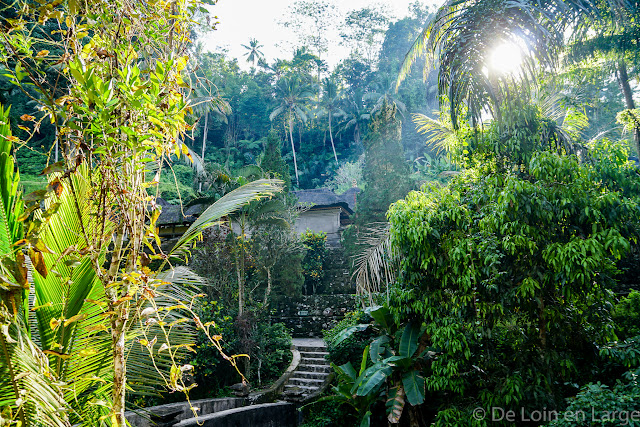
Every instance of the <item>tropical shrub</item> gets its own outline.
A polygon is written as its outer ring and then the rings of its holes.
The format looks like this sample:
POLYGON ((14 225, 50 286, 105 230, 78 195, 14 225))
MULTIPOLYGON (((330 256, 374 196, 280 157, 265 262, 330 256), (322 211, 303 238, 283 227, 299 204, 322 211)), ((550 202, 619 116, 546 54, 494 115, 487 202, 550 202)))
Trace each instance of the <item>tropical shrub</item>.
MULTIPOLYGON (((227 354, 248 353, 249 363, 243 366, 248 366, 249 370, 242 373, 254 388, 264 386, 277 379, 282 375, 289 365, 292 357, 291 349, 291 334, 282 323, 271 324, 267 321, 258 321, 254 319, 248 325, 247 337, 242 337, 244 331, 239 330, 235 316, 236 312, 214 301, 209 301, 202 304, 200 317, 206 322, 215 322, 212 330, 227 354)), ((215 346, 208 339, 204 334, 200 334, 197 341, 197 351, 187 362, 194 366, 194 377, 198 387, 192 391, 192 395, 201 398, 219 397, 228 394, 225 388, 239 382, 243 379, 237 372, 226 368, 227 362, 215 346)))
POLYGON ((306 294, 314 294, 319 291, 319 287, 324 276, 324 265, 326 253, 326 233, 322 232, 316 233, 308 229, 301 237, 302 243, 306 249, 306 252, 302 263, 303 273, 305 279, 304 286, 306 294))
MULTIPOLYGON (((19 1, 3 9, 3 40, 0 47, 3 74, 18 88, 33 87, 39 117, 24 115, 22 128, 31 138, 45 119, 55 125, 62 159, 39 172, 48 178, 45 186, 20 199, 17 189, 18 179, 11 154, 12 147, 26 143, 0 130, 3 210, 0 220, 2 331, 3 360, 0 387, 0 406, 22 425, 123 425, 127 390, 145 392, 156 386, 187 393, 191 386, 185 383, 190 366, 179 362, 191 346, 196 327, 217 344, 194 312, 197 291, 187 285, 200 281, 186 269, 168 268, 167 259, 186 255, 190 246, 205 229, 244 204, 280 187, 273 181, 263 181, 230 193, 208 208, 166 254, 161 251, 155 223, 160 213, 154 194, 165 161, 189 153, 181 140, 188 127, 184 117, 191 108, 186 99, 182 74, 187 66, 187 50, 197 3, 175 4, 171 7, 124 1, 92 3, 90 8, 78 1, 48 3, 34 9, 19 1), (55 24, 56 30, 39 39, 46 21, 55 24), (146 14, 128 15, 122 11, 142 8, 146 14), (27 257, 31 260, 33 280, 28 276, 27 257), (4 20, 5 10, 15 14, 14 19, 4 20), (47 81, 45 70, 57 75, 47 81), (158 261, 157 269, 150 269, 152 259, 158 261)), ((228 357, 234 367, 236 358, 228 357)))
POLYGON ((344 162, 336 171, 334 177, 325 183, 328 188, 332 189, 335 193, 340 194, 355 186, 359 187, 361 189, 365 189, 365 183, 363 179, 363 168, 365 161, 364 155, 361 155, 356 162, 344 162))
POLYGON ((632 291, 628 296, 622 298, 615 306, 612 313, 613 320, 615 321, 616 327, 616 335, 621 340, 639 335, 640 335, 640 292, 636 291, 632 291))
POLYGON ((354 366, 360 363, 365 348, 369 343, 373 335, 372 331, 367 330, 354 333, 340 342, 335 342, 335 338, 348 328, 361 324, 367 321, 369 317, 362 311, 349 312, 348 314, 331 329, 323 331, 323 336, 324 340, 327 344, 327 350, 329 354, 328 359, 338 366, 351 362, 354 366))
POLYGON ((614 337, 610 313, 617 263, 638 236, 639 211, 637 202, 605 187, 591 167, 580 165, 576 158, 547 152, 533 152, 526 164, 515 166, 485 158, 483 165, 467 170, 446 188, 425 187, 393 205, 389 212, 392 242, 400 250, 401 266, 398 284, 390 289, 390 307, 397 321, 423 323, 426 328, 427 345, 436 353, 423 371, 428 397, 423 413, 433 413, 435 425, 446 425, 454 419, 471 421, 474 407, 529 408, 562 408, 564 399, 575 391, 572 384, 584 383, 598 373, 597 344, 605 344, 614 337))
POLYGON ((317 401, 305 406, 301 409, 303 416, 303 422, 299 427, 351 427, 357 424, 357 415, 351 406, 344 402, 333 400, 325 400, 321 397, 321 401, 317 401))
POLYGON ((406 407, 405 403, 409 403, 409 418, 416 419, 416 407, 424 402, 425 394, 425 380, 420 373, 423 364, 433 357, 435 353, 429 348, 425 348, 420 342, 425 330, 419 323, 408 323, 398 327, 387 307, 375 306, 364 311, 372 318, 372 323, 355 325, 344 329, 333 338, 332 345, 338 345, 355 333, 370 329, 374 332, 375 339, 371 340, 365 348, 357 372, 351 362, 338 366, 332 362, 331 366, 337 374, 338 384, 333 389, 336 395, 324 398, 326 400, 336 400, 350 405, 357 413, 357 418, 362 426, 377 425, 380 419, 386 417, 390 424, 398 424, 406 407), (385 410, 381 411, 381 400, 385 402, 385 410))
POLYGON ((620 375, 614 375, 600 382, 590 383, 582 387, 576 396, 567 399, 568 405, 564 412, 550 423, 551 426, 587 426, 610 425, 625 425, 636 426, 640 425, 640 384, 638 380, 640 373, 640 336, 600 348, 600 353, 606 365, 615 365, 624 372, 620 375))

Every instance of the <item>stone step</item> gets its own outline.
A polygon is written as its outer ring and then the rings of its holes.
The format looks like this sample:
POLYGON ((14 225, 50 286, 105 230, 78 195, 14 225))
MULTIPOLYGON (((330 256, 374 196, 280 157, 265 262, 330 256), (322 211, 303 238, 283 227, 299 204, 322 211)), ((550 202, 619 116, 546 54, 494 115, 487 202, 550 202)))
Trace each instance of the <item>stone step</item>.
POLYGON ((315 386, 295 385, 286 384, 284 388, 284 390, 285 394, 288 390, 292 390, 299 389, 303 394, 307 394, 315 391, 319 388, 315 386))
POLYGON ((304 346, 296 346, 297 350, 301 352, 326 352, 326 347, 325 345, 317 346, 310 346, 306 345, 304 346))
POLYGON ((314 352, 300 351, 301 357, 312 358, 326 358, 326 356, 330 353, 326 352, 314 352))
POLYGON ((306 386, 318 388, 324 383, 324 379, 318 379, 300 378, 296 378, 295 376, 291 378, 290 378, 286 385, 291 385, 306 386))
POLYGON ((331 369, 330 365, 326 364, 321 365, 310 363, 303 363, 299 364, 298 369, 302 371, 313 372, 330 372, 331 369))
POLYGON ((293 378, 301 378, 316 379, 320 379, 324 380, 329 374, 329 370, 321 371, 306 371, 298 370, 294 372, 293 378))
POLYGON ((305 364, 324 365, 329 365, 330 363, 327 359, 323 358, 318 358, 306 357, 302 356, 300 362, 301 364, 305 364))

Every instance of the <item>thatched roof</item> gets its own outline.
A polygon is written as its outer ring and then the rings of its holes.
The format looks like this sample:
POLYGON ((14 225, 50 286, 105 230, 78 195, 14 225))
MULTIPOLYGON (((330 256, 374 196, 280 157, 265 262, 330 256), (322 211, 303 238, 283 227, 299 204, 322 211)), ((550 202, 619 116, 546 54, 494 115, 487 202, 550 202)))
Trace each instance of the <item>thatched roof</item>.
POLYGON ((184 225, 193 223, 198 217, 207 207, 205 204, 198 204, 187 207, 182 207, 184 206, 170 204, 161 198, 157 198, 156 203, 162 206, 162 212, 158 219, 156 225, 161 226, 184 225))
POLYGON ((331 190, 326 188, 307 190, 292 191, 293 194, 298 197, 298 205, 307 206, 311 206, 311 209, 318 208, 335 207, 339 206, 345 209, 350 214, 354 213, 356 205, 356 199, 357 195, 361 190, 356 187, 348 189, 343 195, 338 195, 331 190))

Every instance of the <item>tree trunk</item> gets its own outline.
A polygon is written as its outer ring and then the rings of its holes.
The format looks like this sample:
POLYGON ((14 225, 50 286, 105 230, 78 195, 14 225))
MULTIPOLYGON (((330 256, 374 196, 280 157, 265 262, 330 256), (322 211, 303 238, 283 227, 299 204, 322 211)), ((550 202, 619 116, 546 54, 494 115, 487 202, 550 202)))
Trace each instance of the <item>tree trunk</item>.
POLYGON ((292 147, 293 158, 294 162, 294 166, 297 186, 299 187, 299 177, 297 165, 297 161, 294 143, 292 131, 293 121, 292 111, 289 111, 289 129, 290 139, 292 147))
POLYGON ((243 247, 243 243, 241 241, 241 247, 238 252, 237 256, 236 269, 238 285, 238 302, 239 316, 243 315, 244 307, 244 286, 243 279, 241 271, 242 269, 240 264, 244 261, 243 247))
POLYGON ((270 267, 266 267, 265 269, 267 273, 267 288, 265 292, 264 303, 265 310, 266 309, 268 309, 269 303, 269 299, 272 288, 271 269, 270 267))
MULTIPOLYGON (((203 133, 202 148, 202 153, 201 155, 203 166, 204 169, 204 159, 205 155, 206 145, 208 126, 208 113, 206 113, 205 116, 204 129, 203 133)), ((200 177, 199 180, 199 192, 203 191, 202 190, 202 177, 200 177)))
POLYGON ((334 144, 334 142, 332 134, 332 124, 331 119, 332 113, 329 109, 328 115, 329 119, 329 129, 330 139, 336 164, 338 164, 338 161, 334 144))
POLYGON ((117 307, 112 307, 112 311, 116 312, 111 321, 111 326, 113 353, 113 362, 114 372, 112 398, 113 402, 112 425, 119 427, 124 427, 126 424, 124 413, 126 409, 125 401, 126 387, 126 371, 125 348, 125 329, 127 318, 127 313, 126 302, 117 307))
MULTIPOLYGON (((633 93, 630 87, 626 64, 622 58, 618 63, 616 74, 619 86, 623 95, 626 109, 632 110, 635 109, 635 104, 633 98, 633 93)), ((640 126, 636 125, 633 131, 634 137, 634 149, 636 150, 636 154, 640 157, 640 126)))
POLYGON ((239 243, 240 241, 240 247, 237 253, 236 271, 237 275, 238 283, 238 305, 239 311, 238 315, 241 316, 243 315, 245 302, 244 293, 244 275, 245 271, 244 260, 244 249, 245 223, 246 218, 244 217, 244 213, 239 216, 240 236, 239 243))

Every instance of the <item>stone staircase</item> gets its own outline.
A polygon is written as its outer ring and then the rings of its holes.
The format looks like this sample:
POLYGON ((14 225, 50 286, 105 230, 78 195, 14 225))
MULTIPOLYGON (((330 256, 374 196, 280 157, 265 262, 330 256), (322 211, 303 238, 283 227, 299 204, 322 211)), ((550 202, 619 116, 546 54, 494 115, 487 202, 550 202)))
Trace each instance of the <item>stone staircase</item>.
POLYGON ((310 340, 301 339, 299 340, 294 340, 294 345, 299 352, 301 357, 300 362, 296 370, 284 386, 283 397, 287 401, 298 402, 305 400, 307 397, 320 389, 331 372, 329 361, 325 358, 328 354, 325 344, 320 339, 310 340))

